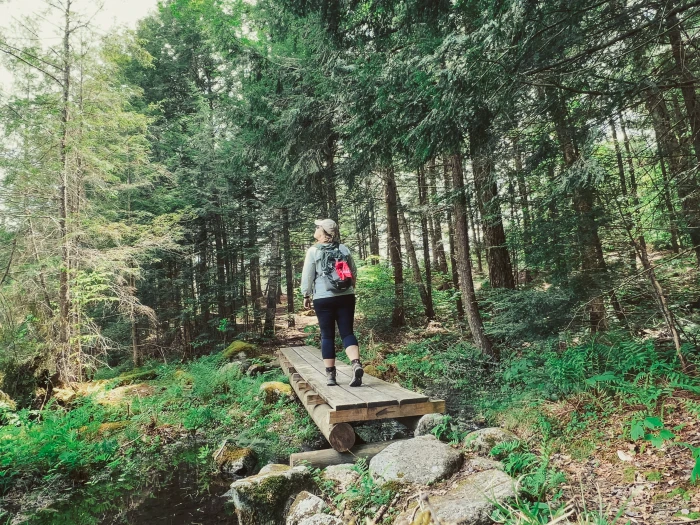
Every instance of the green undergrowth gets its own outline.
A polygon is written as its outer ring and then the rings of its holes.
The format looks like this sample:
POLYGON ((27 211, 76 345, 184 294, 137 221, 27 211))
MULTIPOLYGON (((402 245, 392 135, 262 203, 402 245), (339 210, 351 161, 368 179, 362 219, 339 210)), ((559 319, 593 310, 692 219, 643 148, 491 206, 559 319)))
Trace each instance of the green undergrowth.
MULTIPOLYGON (((22 410, 2 414, 6 424, 0 427, 0 495, 10 501, 20 492, 44 493, 44 499, 56 502, 32 517, 35 523, 62 522, 55 514, 59 508, 76 523, 99 523, 109 503, 94 505, 85 503, 107 486, 117 502, 119 494, 147 486, 162 472, 168 472, 183 463, 193 466, 198 473, 198 490, 207 490, 215 473, 212 456, 224 439, 238 446, 254 448, 262 465, 270 461, 281 461, 318 435, 306 412, 297 404, 282 400, 266 406, 258 396, 260 385, 266 381, 286 381, 281 372, 273 371, 254 377, 245 376, 235 364, 228 364, 222 355, 210 355, 191 362, 145 367, 149 374, 120 370, 122 374, 105 383, 103 390, 77 399, 65 408, 52 400, 41 410, 22 410), (136 378, 135 391, 111 399, 108 394, 116 385, 124 384, 124 377, 136 378), (76 506, 85 509, 81 519, 75 518, 76 506)), ((106 379, 112 374, 102 370, 96 376, 106 379)), ((8 513, 9 502, 2 510, 8 513)))
MULTIPOLYGON (((677 435, 681 428, 670 425, 675 410, 700 416, 700 383, 695 372, 700 364, 700 357, 692 345, 683 346, 682 354, 691 367, 684 370, 673 347, 650 340, 632 339, 629 334, 610 332, 603 337, 575 344, 562 344, 560 338, 544 339, 502 347, 502 359, 498 364, 488 360, 469 344, 451 335, 438 335, 407 344, 376 366, 385 373, 393 371, 404 386, 414 389, 451 391, 447 406, 449 412, 459 415, 463 404, 471 405, 473 418, 483 424, 505 426, 522 437, 523 441, 503 444, 493 452, 503 461, 507 472, 520 480, 522 492, 518 500, 499 506, 493 517, 497 523, 544 524, 568 511, 561 494, 565 476, 550 464, 553 453, 565 453, 580 459, 588 457, 602 441, 613 438, 637 441, 641 446, 685 448, 696 463, 688 481, 695 484, 700 478, 700 448, 685 442, 677 435)), ((603 509, 580 511, 575 518, 582 524, 626 523, 619 517, 613 518, 603 509)))

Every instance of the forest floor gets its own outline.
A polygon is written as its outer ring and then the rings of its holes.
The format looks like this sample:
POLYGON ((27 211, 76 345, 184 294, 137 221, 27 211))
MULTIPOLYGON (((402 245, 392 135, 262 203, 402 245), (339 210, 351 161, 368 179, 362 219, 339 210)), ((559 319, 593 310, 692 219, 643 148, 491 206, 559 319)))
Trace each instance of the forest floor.
MULTIPOLYGON (((549 465, 566 476, 566 481, 554 492, 559 493, 558 504, 570 506, 578 514, 592 513, 608 520, 610 524, 626 524, 665 525, 691 523, 700 523, 700 486, 689 482, 694 460, 688 448, 673 443, 686 443, 694 447, 700 447, 700 422, 686 407, 685 401, 700 402, 700 396, 686 395, 684 400, 668 399, 664 407, 664 426, 675 434, 674 440, 656 448, 647 441, 631 441, 629 437, 629 424, 637 414, 636 407, 619 407, 607 417, 600 419, 591 414, 579 431, 558 440, 550 450, 551 455, 549 465)), ((277 346, 302 344, 319 323, 311 310, 295 315, 295 327, 286 327, 286 303, 278 307, 277 346)), ((591 403, 605 403, 592 397, 576 394, 556 402, 544 401, 535 409, 567 425, 574 415, 585 411, 584 406, 591 403)), ((500 423, 534 445, 542 441, 536 417, 523 417, 521 412, 510 413, 506 412, 499 415, 500 423)), ((415 339, 415 335, 384 343, 381 355, 370 351, 370 360, 365 363, 375 370, 382 368, 380 360, 388 353, 402 349, 408 343, 415 339)), ((404 498, 398 498, 395 503, 397 512, 405 506, 404 498)), ((438 323, 428 328, 428 335, 442 330, 438 323)), ((384 379, 399 380, 393 369, 389 376, 379 373, 384 379)), ((438 492, 445 489, 444 484, 439 484, 429 490, 438 492)))

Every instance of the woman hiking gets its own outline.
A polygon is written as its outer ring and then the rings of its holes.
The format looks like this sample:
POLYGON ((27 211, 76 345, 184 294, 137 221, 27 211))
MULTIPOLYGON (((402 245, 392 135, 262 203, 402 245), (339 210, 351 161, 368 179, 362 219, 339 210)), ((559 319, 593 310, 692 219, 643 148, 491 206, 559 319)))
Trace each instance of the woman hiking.
POLYGON ((312 308, 312 298, 321 333, 321 349, 327 377, 327 386, 337 386, 335 360, 335 328, 336 322, 347 356, 352 362, 353 375, 349 386, 356 387, 361 386, 364 372, 360 362, 358 341, 353 332, 354 313, 356 301, 354 289, 356 278, 356 267, 349 250, 344 244, 340 244, 338 225, 331 219, 315 220, 316 229, 313 238, 318 242, 308 248, 302 273, 301 290, 304 296, 304 307, 312 308))

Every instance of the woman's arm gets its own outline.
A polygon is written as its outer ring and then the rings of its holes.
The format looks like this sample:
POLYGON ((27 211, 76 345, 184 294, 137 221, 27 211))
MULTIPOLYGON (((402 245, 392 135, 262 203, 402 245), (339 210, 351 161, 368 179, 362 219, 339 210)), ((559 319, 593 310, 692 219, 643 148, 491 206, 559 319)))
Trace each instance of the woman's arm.
POLYGON ((311 297, 313 296, 316 273, 316 265, 314 255, 316 249, 312 246, 307 251, 302 272, 301 285, 301 292, 304 297, 311 297))

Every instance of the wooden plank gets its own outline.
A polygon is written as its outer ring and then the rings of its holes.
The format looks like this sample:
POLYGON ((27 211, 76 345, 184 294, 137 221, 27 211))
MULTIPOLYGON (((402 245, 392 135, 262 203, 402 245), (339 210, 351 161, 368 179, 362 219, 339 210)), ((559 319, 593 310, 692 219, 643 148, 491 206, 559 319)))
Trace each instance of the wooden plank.
MULTIPOLYGON (((411 391, 400 386, 386 382, 378 378, 365 374, 363 378, 363 384, 368 386, 384 394, 389 398, 395 399, 398 404, 417 403, 426 402, 429 400, 428 396, 411 391)), ((322 360, 320 350, 311 346, 305 346, 301 347, 294 347, 299 355, 303 356, 302 352, 309 354, 313 359, 322 360)), ((347 378, 348 383, 352 375, 352 370, 350 366, 338 361, 336 367, 339 377, 347 378)), ((306 359, 307 362, 311 362, 311 359, 306 359)))
MULTIPOLYGON (((327 403, 313 405, 305 404, 305 407, 313 421, 315 422, 321 432, 335 450, 339 452, 345 452, 351 449, 355 442, 356 437, 353 428, 346 422, 334 423, 330 423, 329 419, 329 414, 332 409, 327 403)), ((299 398, 303 402, 307 394, 299 390, 296 382, 292 381, 290 384, 299 398)))
POLYGON ((376 443, 357 445, 347 452, 341 453, 331 449, 295 453, 290 456, 290 466, 294 466, 303 464, 307 464, 314 468, 324 468, 332 465, 347 464, 354 464, 358 458, 370 459, 390 445, 403 440, 394 440, 376 443))
MULTIPOLYGON (((322 374, 304 360, 295 352, 293 348, 285 348, 280 350, 282 355, 296 372, 300 374, 304 379, 325 401, 332 409, 338 410, 363 407, 367 407, 367 403, 352 393, 335 387, 330 387, 326 385, 326 381, 325 374, 322 374)), ((287 370, 291 369, 287 366, 287 370)))
POLYGON ((416 403, 379 407, 347 409, 343 410, 332 410, 329 414, 329 423, 370 421, 371 420, 415 416, 433 413, 444 413, 445 409, 445 402, 442 400, 431 400, 424 403, 416 403))
MULTIPOLYGON (((351 379, 351 369, 345 371, 339 366, 341 363, 336 364, 338 387, 331 387, 334 389, 339 388, 357 397, 365 402, 367 407, 380 406, 384 406, 398 404, 398 400, 392 396, 381 392, 365 384, 361 387, 352 387, 348 386, 351 379)), ((325 366, 322 359, 317 359, 312 355, 309 356, 305 349, 310 347, 298 347, 296 350, 298 356, 320 373, 325 374, 325 366)), ((348 365, 344 365, 344 368, 348 369, 348 365)))

